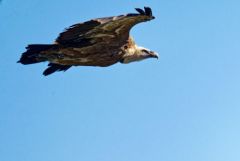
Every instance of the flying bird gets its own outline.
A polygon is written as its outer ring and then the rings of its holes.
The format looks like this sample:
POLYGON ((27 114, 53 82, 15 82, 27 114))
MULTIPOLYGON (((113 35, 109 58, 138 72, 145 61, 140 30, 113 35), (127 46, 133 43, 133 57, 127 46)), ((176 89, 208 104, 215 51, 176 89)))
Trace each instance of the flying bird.
POLYGON ((49 61, 48 68, 42 74, 46 76, 58 71, 65 71, 74 66, 93 66, 106 67, 119 62, 125 64, 150 58, 158 58, 158 54, 146 48, 136 45, 133 38, 129 34, 132 27, 139 23, 149 21, 155 18, 152 14, 152 10, 148 7, 144 7, 144 9, 136 8, 137 13, 131 13, 124 15, 93 19, 85 22, 72 25, 59 35, 53 44, 31 44, 27 46, 25 51, 18 62, 25 65, 49 61))

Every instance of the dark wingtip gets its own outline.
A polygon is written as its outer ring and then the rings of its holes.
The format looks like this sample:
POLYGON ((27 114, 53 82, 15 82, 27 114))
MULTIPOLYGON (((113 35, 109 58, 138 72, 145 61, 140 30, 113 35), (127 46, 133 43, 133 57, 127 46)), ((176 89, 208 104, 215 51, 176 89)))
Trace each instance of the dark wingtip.
POLYGON ((45 71, 43 72, 43 76, 47 76, 53 73, 54 72, 50 73, 49 73, 45 71))
POLYGON ((136 8, 134 9, 142 15, 146 15, 145 14, 144 10, 143 10, 139 8, 136 8))
POLYGON ((44 70, 43 75, 46 76, 50 75, 51 74, 47 74, 44 70))
POLYGON ((137 12, 141 15, 145 15, 151 17, 152 19, 156 19, 155 18, 152 14, 152 9, 149 7, 145 6, 144 9, 144 10, 139 8, 135 8, 137 12))
POLYGON ((144 7, 145 13, 147 16, 152 16, 152 11, 150 7, 145 7, 147 6, 144 7))
POLYGON ((58 66, 52 63, 49 63, 48 66, 48 68, 43 71, 45 72, 41 73, 45 76, 47 76, 57 71, 58 70, 60 70, 55 66, 58 66))
POLYGON ((44 70, 43 75, 46 76, 47 76, 55 72, 61 71, 65 71, 64 72, 70 68, 72 66, 66 65, 60 65, 52 63, 49 63, 48 66, 48 68, 44 70))

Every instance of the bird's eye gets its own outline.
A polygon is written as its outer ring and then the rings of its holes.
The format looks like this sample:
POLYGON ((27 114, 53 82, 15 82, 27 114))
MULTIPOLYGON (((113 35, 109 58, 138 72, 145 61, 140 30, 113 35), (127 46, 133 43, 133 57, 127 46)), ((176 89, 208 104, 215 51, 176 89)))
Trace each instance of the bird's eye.
POLYGON ((149 52, 147 50, 143 49, 142 51, 148 54, 149 52))

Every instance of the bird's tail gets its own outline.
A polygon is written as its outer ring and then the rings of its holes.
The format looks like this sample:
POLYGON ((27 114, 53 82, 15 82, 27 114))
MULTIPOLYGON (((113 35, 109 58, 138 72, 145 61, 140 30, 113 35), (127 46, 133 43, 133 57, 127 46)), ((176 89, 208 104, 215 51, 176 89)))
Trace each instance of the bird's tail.
MULTIPOLYGON (((23 53, 19 61, 17 62, 25 65, 32 64, 47 61, 48 59, 40 52, 46 51, 50 49, 57 49, 58 47, 58 45, 56 44, 31 44, 26 47, 27 51, 23 53)), ((65 71, 67 70, 72 66, 68 65, 63 65, 51 63, 50 64, 49 62, 48 67, 42 74, 46 76, 58 71, 65 71)))
POLYGON ((45 57, 40 54, 43 50, 44 51, 55 48, 58 46, 55 44, 31 44, 26 47, 27 51, 23 53, 19 61, 17 62, 23 64, 24 64, 24 65, 37 63, 47 61, 46 57, 45 57))

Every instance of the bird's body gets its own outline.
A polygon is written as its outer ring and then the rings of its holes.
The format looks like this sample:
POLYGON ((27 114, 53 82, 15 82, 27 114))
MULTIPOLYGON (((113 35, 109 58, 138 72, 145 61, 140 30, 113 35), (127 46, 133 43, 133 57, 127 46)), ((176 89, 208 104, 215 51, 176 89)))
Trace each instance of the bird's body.
POLYGON ((67 47, 59 45, 55 48, 50 49, 42 52, 42 54, 48 58, 53 63, 65 65, 69 65, 82 66, 98 66, 103 67, 115 64, 116 63, 123 57, 127 50, 123 47, 128 45, 127 44, 123 45, 121 44, 117 46, 118 47, 109 45, 111 43, 105 42, 103 41, 100 46, 98 42, 98 44, 94 44, 90 46, 82 47, 67 47))
POLYGON ((104 67, 112 65, 119 62, 122 63, 130 63, 130 62, 142 60, 146 58, 153 57, 157 58, 157 54, 147 49, 140 47, 136 45, 133 39, 129 34, 131 28, 136 24, 141 22, 148 21, 154 19, 150 8, 145 7, 145 11, 139 9, 135 9, 141 14, 130 14, 113 17, 101 18, 88 21, 83 23, 75 24, 59 35, 54 44, 38 44, 28 45, 27 50, 22 56, 19 62, 23 64, 31 64, 45 61, 49 61, 49 67, 44 71, 43 75, 48 75, 56 71, 64 71, 68 69, 72 66, 97 66, 104 67))

